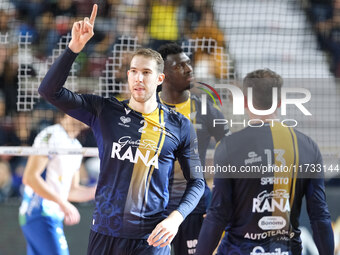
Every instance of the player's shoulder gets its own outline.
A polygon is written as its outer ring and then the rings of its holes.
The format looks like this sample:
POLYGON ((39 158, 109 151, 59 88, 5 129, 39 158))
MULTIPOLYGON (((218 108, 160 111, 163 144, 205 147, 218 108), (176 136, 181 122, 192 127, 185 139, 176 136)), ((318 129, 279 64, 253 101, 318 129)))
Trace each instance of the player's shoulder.
POLYGON ((112 95, 105 97, 107 96, 102 96, 94 94, 79 94, 87 101, 91 101, 91 103, 100 104, 111 103, 119 105, 123 105, 123 102, 129 100, 124 100, 124 99, 119 97, 119 96, 112 95))
POLYGON ((60 124, 54 124, 43 129, 39 132, 35 139, 34 144, 50 144, 50 143, 52 140, 61 139, 61 135, 64 131, 60 124))
POLYGON ((318 146, 317 144, 311 137, 296 129, 294 129, 294 134, 295 132, 298 143, 298 146, 302 148, 308 148, 316 150, 318 150, 318 146))
POLYGON ((237 150, 243 150, 244 148, 244 144, 246 144, 250 141, 253 140, 254 136, 256 136, 253 131, 255 131, 254 129, 250 128, 243 128, 243 129, 231 132, 229 132, 224 136, 221 139, 218 144, 219 145, 223 146, 237 150))
POLYGON ((128 104, 129 104, 129 100, 122 99, 115 96, 105 97, 97 96, 93 95, 92 99, 91 99, 93 104, 96 106, 97 110, 97 111, 101 112, 105 109, 114 109, 118 111, 123 112, 129 111, 130 108, 128 104))
POLYGON ((176 111, 175 109, 164 104, 160 104, 160 107, 162 110, 167 116, 169 120, 176 122, 181 122, 185 119, 187 119, 184 115, 176 111))

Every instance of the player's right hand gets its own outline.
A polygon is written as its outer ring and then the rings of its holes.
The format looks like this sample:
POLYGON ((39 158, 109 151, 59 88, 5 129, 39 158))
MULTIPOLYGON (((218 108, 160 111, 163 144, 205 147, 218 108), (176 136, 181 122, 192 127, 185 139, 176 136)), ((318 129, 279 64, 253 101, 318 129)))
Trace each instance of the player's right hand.
POLYGON ((97 14, 97 10, 98 8, 97 4, 94 4, 90 18, 86 17, 82 20, 80 21, 74 22, 72 29, 72 38, 68 46, 74 53, 78 53, 83 49, 87 42, 91 39, 94 34, 94 25, 97 14))
POLYGON ((64 221, 65 225, 71 225, 78 224, 80 220, 80 216, 79 212, 76 207, 69 202, 68 201, 64 201, 60 206, 65 215, 64 217, 64 221))

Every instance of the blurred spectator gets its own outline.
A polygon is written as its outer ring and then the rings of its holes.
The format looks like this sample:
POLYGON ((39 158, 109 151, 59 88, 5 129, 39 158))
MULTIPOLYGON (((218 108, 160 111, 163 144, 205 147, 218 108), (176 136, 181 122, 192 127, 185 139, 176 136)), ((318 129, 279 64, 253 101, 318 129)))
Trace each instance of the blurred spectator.
POLYGON ((52 125, 56 123, 59 116, 57 113, 57 109, 50 104, 46 103, 46 101, 42 100, 36 104, 33 111, 32 112, 30 122, 26 122, 31 126, 27 127, 29 131, 28 136, 26 141, 29 146, 32 146, 35 138, 38 133, 48 126, 52 125))
POLYGON ((17 93, 18 86, 17 83, 17 75, 18 65, 14 59, 13 52, 5 45, 0 45, 0 89, 4 94, 5 99, 6 116, 16 111, 17 93))
MULTIPOLYGON (((16 146, 20 145, 20 141, 18 137, 16 135, 13 128, 13 124, 11 118, 5 116, 5 98, 2 92, 0 92, 0 146, 16 146)), ((2 155, 1 157, 3 158, 6 156, 2 155)))
POLYGON ((185 6, 185 35, 190 35, 190 34, 198 25, 202 17, 202 13, 205 11, 206 7, 210 5, 210 1, 208 0, 187 0, 185 6))
MULTIPOLYGON (((21 161, 25 161, 25 157, 15 157, 8 155, 0 155, 0 174, 1 178, 0 183, 0 199, 1 201, 1 195, 6 196, 10 195, 13 196, 20 196, 20 190, 22 173, 17 175, 17 167, 21 161), (11 188, 7 187, 11 183, 11 188), (8 178, 8 170, 10 176, 8 178)), ((0 146, 20 146, 20 141, 15 132, 13 124, 11 118, 5 116, 5 99, 1 92, 0 94, 0 146)))
POLYGON ((34 20, 30 15, 25 9, 19 9, 17 13, 18 15, 18 26, 15 28, 17 29, 16 34, 17 36, 22 35, 28 35, 32 38, 31 39, 30 41, 33 43, 36 43, 38 38, 38 31, 36 30, 35 23, 36 16, 35 15, 34 20))
POLYGON ((145 7, 144 0, 134 0, 130 1, 128 0, 124 0, 119 3, 113 5, 111 11, 115 12, 111 14, 115 18, 117 23, 116 28, 116 36, 122 36, 122 35, 135 37, 133 36, 135 36, 136 27, 139 21, 141 20, 144 13, 142 11, 145 7))
POLYGON ((214 84, 215 78, 215 73, 217 69, 215 66, 216 66, 216 62, 213 55, 206 52, 201 52, 196 54, 194 63, 195 77, 198 81, 206 82, 209 84, 214 84))
POLYGON ((334 0, 332 5, 327 1, 323 1, 319 3, 315 3, 315 0, 311 4, 311 17, 315 25, 317 35, 322 49, 326 50, 330 55, 330 66, 331 70, 335 75, 336 77, 340 77, 340 0, 334 0))
POLYGON ((52 51, 56 46, 59 40, 60 36, 60 35, 56 29, 56 20, 53 15, 54 14, 50 11, 46 11, 42 13, 42 15, 37 18, 36 26, 38 31, 39 31, 38 38, 38 48, 37 53, 42 55, 39 57, 45 59, 49 56, 52 55, 52 51))
MULTIPOLYGON (((74 0, 71 2, 75 3, 77 11, 79 17, 83 17, 89 14, 92 10, 93 4, 97 3, 100 7, 98 11, 97 15, 101 16, 105 16, 107 14, 108 8, 108 2, 112 0, 74 0)), ((120 0, 116 0, 118 1, 120 0)))
POLYGON ((70 30, 72 26, 74 19, 72 18, 77 16, 77 10, 76 5, 73 1, 69 0, 57 0, 55 1, 47 1, 45 5, 44 4, 44 9, 38 17, 36 17, 34 26, 37 31, 37 40, 35 41, 38 45, 37 54, 39 58, 44 59, 51 55, 53 50, 56 46, 62 36, 67 34, 70 30))
MULTIPOLYGON (((204 44, 203 47, 198 47, 197 51, 194 57, 195 68, 197 67, 201 67, 203 65, 195 62, 204 61, 204 65, 208 64, 213 66, 213 73, 216 79, 226 79, 228 71, 226 55, 226 44, 224 32, 219 28, 215 18, 213 10, 211 6, 206 6, 205 10, 202 14, 201 20, 195 30, 191 33, 190 37, 193 39, 208 39, 203 42, 199 42, 199 45, 204 44)), ((211 69, 211 66, 206 68, 211 69)))
POLYGON ((217 21, 216 23, 214 12, 211 6, 206 6, 205 10, 202 14, 202 16, 199 22, 197 27, 195 28, 190 37, 193 38, 211 38, 217 41, 217 46, 224 47, 225 47, 225 38, 224 33, 218 26, 217 21))
POLYGON ((328 20, 332 17, 332 0, 310 0, 310 6, 308 10, 309 12, 309 16, 311 20, 316 26, 315 25, 318 40, 320 44, 320 47, 324 50, 326 46, 325 43, 325 31, 319 29, 319 24, 328 20))
POLYGON ((182 10, 181 9, 180 1, 176 0, 148 0, 147 2, 148 18, 148 22, 150 38, 150 43, 149 47, 153 49, 158 49, 162 45, 174 41, 179 41, 181 38, 181 34, 182 32, 180 28, 183 26, 178 22, 182 19, 179 18, 182 10))
POLYGON ((14 125, 14 129, 13 129, 16 135, 19 139, 22 146, 28 146, 29 144, 28 142, 30 134, 30 130, 32 130, 32 126, 34 119, 31 112, 26 112, 20 111, 22 112, 18 112, 12 116, 13 118, 14 125))
POLYGON ((77 17, 77 7, 75 2, 71 0, 58 0, 52 3, 49 7, 55 17, 62 16, 73 17, 77 17))
POLYGON ((35 22, 36 17, 37 17, 41 14, 44 9, 46 5, 49 1, 41 0, 33 0, 29 1, 25 0, 12 0, 18 11, 28 17, 26 21, 31 24, 34 24, 35 22))
POLYGON ((6 162, 0 161, 0 202, 4 202, 10 196, 12 183, 12 178, 9 164, 6 162))
POLYGON ((12 24, 16 22, 15 21, 12 15, 16 12, 11 12, 7 10, 0 9, 0 67, 0 90, 5 94, 6 106, 6 113, 7 115, 16 110, 17 81, 17 71, 18 67, 14 56, 16 52, 17 48, 17 37, 15 37, 15 26, 12 24))
POLYGON ((142 24, 138 24, 136 28, 136 35, 138 39, 138 45, 139 43, 142 47, 146 47, 148 45, 150 38, 149 33, 148 35, 147 27, 146 27, 142 24))

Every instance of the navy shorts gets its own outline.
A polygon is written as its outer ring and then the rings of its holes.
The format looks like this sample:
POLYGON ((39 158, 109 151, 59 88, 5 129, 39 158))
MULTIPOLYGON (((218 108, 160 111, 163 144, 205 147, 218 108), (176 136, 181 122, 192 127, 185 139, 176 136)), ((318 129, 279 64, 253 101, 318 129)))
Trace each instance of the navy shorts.
POLYGON ((172 242, 172 246, 175 255, 184 255, 195 254, 199 233, 203 222, 203 214, 191 214, 187 216, 187 217, 180 226, 177 234, 172 242))
POLYGON ((90 232, 89 239, 87 255, 170 255, 170 246, 168 245, 162 248, 158 247, 153 247, 148 244, 146 239, 131 239, 115 237, 102 234, 96 232, 91 230, 90 232))

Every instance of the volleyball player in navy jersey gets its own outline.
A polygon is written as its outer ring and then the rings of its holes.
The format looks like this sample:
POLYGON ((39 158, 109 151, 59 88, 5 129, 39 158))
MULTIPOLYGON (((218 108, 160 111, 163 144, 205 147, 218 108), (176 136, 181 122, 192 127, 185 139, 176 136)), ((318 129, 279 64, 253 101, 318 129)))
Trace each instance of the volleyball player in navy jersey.
MULTIPOLYGON (((227 124, 213 126, 213 119, 225 119, 222 113, 212 101, 207 101, 207 114, 202 114, 202 102, 198 96, 190 93, 190 89, 195 84, 194 73, 190 59, 179 45, 175 43, 169 43, 161 46, 158 50, 164 61, 164 72, 166 77, 162 84, 162 90, 158 94, 159 101, 190 119, 194 126, 197 134, 198 142, 198 149, 202 165, 205 165, 206 154, 211 138, 214 138, 216 142, 220 141, 223 137, 229 134, 229 129, 227 124)), ((177 234, 172 243, 175 255, 179 255, 194 254, 199 234, 208 205, 210 201, 211 193, 210 188, 206 185, 205 191, 198 205, 181 225, 177 234)), ((179 166, 175 163, 174 176, 170 189, 170 201, 167 209, 171 212, 175 208, 177 207, 186 188, 186 181, 179 166)))
MULTIPOLYGON (((242 130, 222 139, 215 152, 215 166, 234 168, 235 175, 231 172, 217 173, 214 179, 214 186, 211 204, 201 230, 196 251, 197 255, 205 255, 212 254, 219 242, 224 229, 225 234, 218 248, 218 255, 246 255, 264 254, 287 255, 302 255, 302 248, 299 226, 299 219, 303 197, 306 199, 307 210, 310 220, 314 239, 320 255, 327 255, 334 254, 334 238, 324 188, 324 177, 322 172, 312 170, 311 166, 318 167, 322 166, 322 157, 317 145, 311 138, 293 128, 282 125, 280 121, 271 121, 277 119, 275 113, 267 115, 256 115, 247 109, 247 113, 252 120, 252 126, 247 127, 242 130), (276 171, 257 173, 244 170, 249 169, 264 169, 263 167, 275 167, 276 171), (242 171, 248 174, 242 176, 242 171)), ((280 96, 283 80, 279 75, 268 69, 251 72, 245 77, 243 86, 245 95, 247 95, 247 88, 252 88, 253 102, 254 108, 260 110, 270 109, 272 105, 272 89, 276 87, 280 96)))
POLYGON ((63 88, 71 67, 78 54, 94 34, 93 30, 98 6, 94 5, 91 17, 74 23, 72 29, 72 38, 66 50, 55 62, 46 75, 39 88, 39 93, 50 102, 68 114, 91 127, 97 142, 100 160, 100 173, 97 187, 93 217, 88 248, 88 254, 158 254, 170 254, 169 244, 176 234, 179 226, 185 217, 195 208, 203 193, 205 184, 201 174, 195 172, 195 167, 200 166, 199 156, 197 152, 197 138, 190 121, 180 114, 158 103, 156 99, 156 87, 164 81, 163 67, 164 63, 161 56, 156 52, 150 49, 139 49, 133 55, 128 72, 128 83, 131 94, 130 100, 120 102, 115 97, 105 98, 94 95, 80 95, 63 88), (181 165, 184 177, 187 181, 187 188, 178 207, 167 216, 165 209, 168 203, 169 195, 168 188, 173 169, 172 165, 177 157, 181 165))

